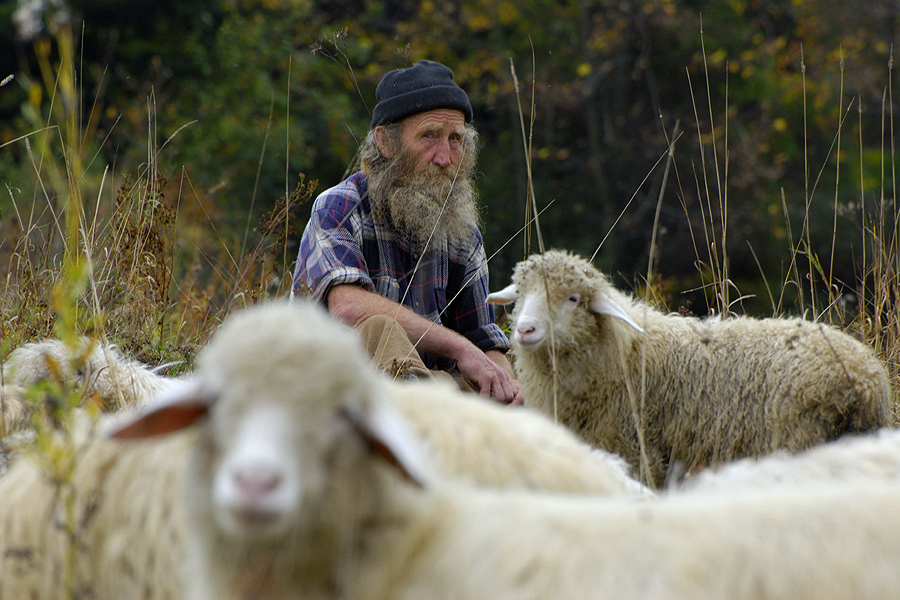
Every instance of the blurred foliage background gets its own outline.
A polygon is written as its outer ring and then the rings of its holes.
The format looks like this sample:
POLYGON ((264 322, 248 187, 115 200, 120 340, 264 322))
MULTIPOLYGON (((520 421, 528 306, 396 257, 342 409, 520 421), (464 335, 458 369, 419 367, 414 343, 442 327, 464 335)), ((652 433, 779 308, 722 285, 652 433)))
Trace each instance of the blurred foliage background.
MULTIPOLYGON (((250 226, 305 180, 316 180, 318 192, 342 179, 369 124, 375 87, 384 72, 427 58, 450 65, 472 102, 481 139, 479 187, 494 289, 506 284, 513 264, 538 247, 525 233, 529 160, 544 244, 589 255, 627 287, 643 287, 652 248, 656 289, 672 305, 704 315, 711 307, 763 315, 809 308, 807 293, 854 301, 869 274, 866 255, 892 245, 896 236, 892 52, 900 27, 900 4, 894 0, 583 0, 568 2, 529 0, 398 1, 216 0, 135 2, 124 0, 26 0, 0 3, 0 217, 5 230, 41 222, 52 231, 60 189, 36 175, 46 160, 63 161, 61 152, 36 153, 37 138, 48 133, 57 74, 46 66, 60 63, 59 27, 72 30, 83 156, 84 212, 115 199, 130 175, 150 167, 159 174, 157 196, 182 218, 172 284, 200 270, 215 278, 214 260, 195 258, 215 238, 234 237, 237 249, 246 247, 250 226), (805 261, 794 286, 784 286, 800 257, 805 261), (519 107, 530 149, 527 158, 519 107), (670 164, 666 150, 677 135, 670 164)), ((298 211, 285 253, 290 264, 310 206, 298 211)))

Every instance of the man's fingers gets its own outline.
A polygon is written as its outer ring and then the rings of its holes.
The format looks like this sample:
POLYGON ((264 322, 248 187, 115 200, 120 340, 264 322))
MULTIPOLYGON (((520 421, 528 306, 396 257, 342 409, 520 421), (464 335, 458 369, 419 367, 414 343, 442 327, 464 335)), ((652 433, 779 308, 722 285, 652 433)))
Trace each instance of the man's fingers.
POLYGON ((488 374, 483 379, 478 382, 479 388, 479 393, 484 396, 491 397, 492 395, 494 383, 492 379, 488 374))
POLYGON ((492 397, 498 401, 505 403, 514 403, 519 395, 517 382, 508 377, 505 372, 501 372, 495 382, 493 389, 492 397))

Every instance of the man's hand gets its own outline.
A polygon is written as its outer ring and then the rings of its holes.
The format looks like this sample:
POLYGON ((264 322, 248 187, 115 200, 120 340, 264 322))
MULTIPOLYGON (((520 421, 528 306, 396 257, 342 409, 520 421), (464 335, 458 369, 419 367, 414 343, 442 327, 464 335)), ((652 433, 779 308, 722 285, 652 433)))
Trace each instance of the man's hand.
POLYGON ((506 404, 523 404, 519 382, 514 378, 512 369, 504 354, 496 350, 483 351, 459 333, 427 320, 406 307, 352 284, 343 284, 332 287, 327 296, 329 312, 354 327, 373 314, 383 314, 395 319, 421 350, 456 360, 459 371, 481 394, 506 404))
POLYGON ((515 405, 521 405, 523 401, 519 382, 512 375, 512 369, 505 357, 500 351, 492 350, 485 353, 473 345, 472 350, 457 358, 457 366, 460 372, 479 390, 480 394, 490 397, 499 402, 515 405))

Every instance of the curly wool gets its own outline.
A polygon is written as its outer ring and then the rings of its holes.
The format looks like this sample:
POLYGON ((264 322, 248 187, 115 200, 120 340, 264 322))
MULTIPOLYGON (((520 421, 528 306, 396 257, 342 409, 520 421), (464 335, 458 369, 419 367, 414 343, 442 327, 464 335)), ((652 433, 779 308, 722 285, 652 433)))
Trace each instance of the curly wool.
POLYGON ((887 370, 870 348, 832 327, 796 318, 755 319, 744 317, 702 319, 664 313, 615 289, 588 261, 564 251, 550 251, 519 263, 513 273, 513 286, 488 298, 493 301, 517 301, 511 318, 516 325, 512 341, 516 367, 526 404, 554 416, 594 446, 622 455, 659 487, 665 482, 670 466, 677 462, 689 469, 783 449, 793 452, 851 433, 873 430, 891 424, 892 408, 887 370), (549 331, 541 343, 524 346, 521 341, 527 332, 520 331, 524 304, 528 304, 529 318, 549 331), (557 389, 549 349, 550 331, 556 348, 557 389), (642 433, 645 455, 642 460, 638 429, 642 433))
MULTIPOLYGON (((646 496, 649 491, 641 487, 615 457, 598 454, 568 430, 531 411, 511 410, 460 391, 455 385, 430 382, 386 382, 389 397, 425 444, 426 451, 440 473, 490 487, 517 487, 575 493, 646 496)), ((51 375, 49 365, 60 365, 59 374, 65 383, 85 386, 84 396, 96 398, 110 406, 118 393, 125 397, 129 406, 144 406, 160 393, 170 390, 183 380, 159 374, 152 368, 124 356, 110 345, 94 344, 85 368, 74 369, 76 352, 59 340, 46 339, 17 348, 7 363, 19 383, 30 384, 51 375)), ((33 405, 27 402, 21 388, 10 385, 0 388, 0 407, 9 433, 33 434, 29 419, 33 405)), ((21 444, 17 439, 9 453, 14 453, 21 444)))
POLYGON ((781 450, 757 459, 745 458, 718 467, 704 470, 685 479, 669 490, 674 493, 701 493, 724 490, 743 491, 802 485, 806 486, 825 483, 840 483, 848 487, 871 481, 900 481, 900 429, 884 428, 872 434, 857 436, 846 436, 838 440, 807 449, 794 455, 781 450))
POLYGON ((100 405, 111 409, 138 405, 171 387, 174 379, 160 376, 147 365, 123 356, 116 346, 83 336, 71 344, 52 338, 25 344, 13 350, 3 366, 9 382, 24 389, 43 380, 52 380, 77 386, 84 391, 84 397, 93 397, 100 405))

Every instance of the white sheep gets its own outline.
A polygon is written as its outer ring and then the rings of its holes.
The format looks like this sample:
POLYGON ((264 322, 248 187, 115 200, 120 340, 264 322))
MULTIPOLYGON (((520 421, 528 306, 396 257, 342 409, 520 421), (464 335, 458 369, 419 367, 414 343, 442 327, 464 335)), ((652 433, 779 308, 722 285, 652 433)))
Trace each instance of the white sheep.
POLYGON ((188 595, 192 600, 239 598, 353 598, 358 600, 607 598, 776 600, 881 599, 900 595, 900 511, 895 510, 900 484, 893 482, 731 494, 702 494, 642 502, 606 498, 475 488, 434 478, 415 440, 387 399, 381 381, 371 371, 356 337, 312 307, 295 305, 246 310, 226 321, 202 354, 197 382, 116 433, 123 437, 149 435, 197 422, 198 434, 186 477, 190 541, 188 595))
POLYGON ((34 455, 19 453, 0 482, 0 597, 5 599, 57 600, 63 598, 95 598, 99 600, 183 600, 183 568, 187 522, 184 504, 184 458, 196 433, 191 431, 125 446, 103 439, 96 429, 112 416, 107 413, 99 423, 85 411, 75 408, 71 441, 57 440, 52 447, 60 450, 43 454, 52 458, 37 460, 34 455), (74 457, 74 472, 64 474, 74 457), (74 456, 67 458, 66 447, 74 456))
POLYGON ((25 389, 11 384, 7 385, 0 385, 0 478, 6 473, 10 458, 32 441, 33 435, 28 431, 30 411, 25 389))
POLYGON ((554 423, 543 414, 520 407, 505 407, 472 394, 462 393, 452 382, 412 382, 385 381, 385 395, 421 442, 429 461, 442 476, 457 477, 477 485, 489 487, 537 489, 576 493, 646 497, 654 494, 633 478, 628 464, 619 457, 593 449, 567 429, 554 423))
POLYGON ((93 397, 102 407, 119 408, 139 405, 168 388, 173 382, 172 378, 159 376, 155 370, 137 361, 124 357, 115 346, 85 337, 81 337, 71 344, 52 338, 25 344, 12 351, 3 366, 5 381, 22 389, 44 380, 52 380, 78 386, 86 397, 93 397))
MULTIPOLYGON (((425 445, 425 449, 436 468, 443 475, 461 477, 480 485, 556 490, 562 492, 648 496, 653 494, 633 478, 628 465, 609 453, 596 451, 565 428, 555 424, 537 411, 503 407, 474 395, 462 393, 449 382, 386 382, 388 396, 425 445)), ((147 366, 124 357, 111 346, 97 345, 92 348, 90 366, 74 383, 87 386, 82 393, 108 404, 119 389, 106 373, 117 373, 119 380, 129 381, 127 399, 130 406, 143 406, 157 395, 178 385, 180 379, 163 376, 147 366)), ((19 375, 17 382, 32 383, 50 374, 47 364, 70 364, 73 359, 67 346, 58 340, 49 339, 14 350, 10 360, 19 375)), ((22 417, 21 403, 10 403, 22 429, 29 423, 22 417)), ((64 373, 71 378, 76 371, 67 366, 64 373)))
POLYGON ((713 468, 705 469, 689 476, 669 490, 674 493, 689 492, 693 493, 714 490, 741 490, 758 489, 782 486, 803 486, 817 483, 838 482, 848 485, 871 480, 883 480, 900 481, 900 429, 887 428, 865 435, 849 436, 793 454, 783 451, 778 451, 757 459, 747 458, 738 460, 713 468))
POLYGON ((7 384, 5 385, 0 385, 0 439, 27 426, 29 416, 30 412, 26 396, 26 389, 13 384, 7 384))
POLYGON ((517 303, 512 313, 515 366, 526 404, 555 417, 592 444, 625 457, 646 481, 661 487, 674 460, 691 469, 782 449, 793 452, 851 433, 874 430, 892 423, 892 400, 886 368, 870 348, 832 327, 795 318, 757 319, 742 317, 702 319, 666 314, 614 288, 587 260, 562 251, 548 251, 517 264, 511 285, 487 298, 494 303, 517 303))
MULTIPOLYGON (((144 597, 158 599, 179 598, 184 576, 178 567, 186 557, 184 534, 190 521, 181 502, 182 482, 191 435, 156 438, 133 446, 95 437, 96 430, 113 417, 107 415, 96 425, 85 410, 73 410, 76 425, 71 444, 76 466, 71 478, 47 477, 43 461, 37 463, 32 455, 19 456, 8 474, 0 478, 0 598, 26 597, 51 600, 64 595, 63 567, 69 540, 78 548, 76 568, 72 580, 83 594, 102 598, 129 598, 144 597), (63 528, 66 504, 58 501, 59 491, 50 479, 70 481, 72 486, 71 518, 78 526, 70 535, 63 528)), ((538 488, 597 495, 648 496, 653 495, 628 476, 621 460, 606 453, 598 453, 561 426, 530 410, 504 407, 460 391, 450 384, 433 382, 397 383, 377 375, 372 385, 421 432, 425 459, 438 471, 456 479, 495 487, 538 488)), ((164 395, 196 390, 193 381, 168 378, 164 395)), ((290 356, 279 356, 286 369, 303 368, 305 353, 293 358, 300 364, 287 366, 290 356)), ((361 366, 353 362, 338 372, 345 375, 361 366)), ((305 384, 298 389, 301 398, 308 393, 305 384)), ((270 329, 282 327, 278 322, 269 322, 270 329)), ((359 375, 364 382, 369 376, 368 372, 359 375)))

